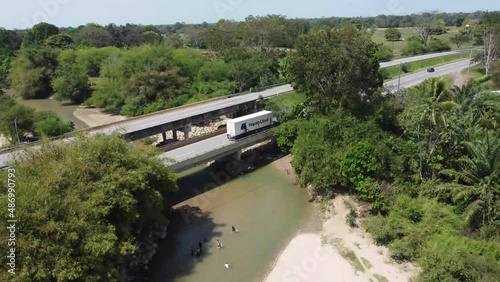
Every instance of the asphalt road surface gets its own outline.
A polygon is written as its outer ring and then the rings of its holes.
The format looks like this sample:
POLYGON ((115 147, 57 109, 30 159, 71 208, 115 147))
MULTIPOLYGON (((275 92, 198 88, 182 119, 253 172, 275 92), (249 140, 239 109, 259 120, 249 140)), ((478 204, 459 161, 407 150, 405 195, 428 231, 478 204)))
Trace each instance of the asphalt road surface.
MULTIPOLYGON (((389 62, 384 62, 380 63, 380 68, 385 68, 399 65, 400 64, 407 63, 434 58, 451 55, 466 53, 470 53, 471 49, 469 48, 470 49, 465 49, 452 51, 437 53, 422 55, 417 56, 398 59, 393 60, 389 62)), ((480 50, 480 48, 474 48, 471 50, 480 50)))
POLYGON ((191 144, 163 153, 160 157, 162 159, 166 157, 171 158, 179 162, 187 160, 192 158, 201 153, 209 152, 210 151, 227 146, 235 142, 228 139, 226 134, 223 134, 213 137, 191 144))
MULTIPOLYGON (((427 72, 426 70, 422 71, 409 75, 401 76, 400 88, 405 88, 409 87, 414 86, 429 78, 443 76, 454 73, 459 72, 459 71, 468 67, 470 63, 469 59, 452 63, 434 67, 435 71, 433 72, 427 72)), ((394 79, 386 82, 385 86, 397 88, 398 84, 398 79, 394 79)))
MULTIPOLYGON (((213 111, 221 108, 230 106, 257 99, 260 95, 265 98, 288 92, 294 90, 290 85, 284 85, 260 92, 252 93, 244 95, 193 106, 191 107, 175 110, 164 113, 130 121, 125 121, 119 124, 110 126, 102 129, 90 130, 89 134, 95 134, 99 133, 110 134, 115 131, 124 132, 132 132, 168 122, 188 117, 195 113, 198 114, 213 111)), ((457 72, 469 66, 469 60, 466 60, 435 67, 435 72, 431 73, 424 71, 401 77, 401 88, 413 86, 429 78, 441 76, 457 72)), ((5 167, 9 161, 13 159, 13 156, 19 154, 19 151, 0 154, 0 168, 5 167)), ((385 86, 397 87, 398 82, 397 79, 386 82, 385 86)), ((72 138, 67 138, 62 142, 71 142, 72 138)), ((29 149, 37 149, 39 146, 33 146, 29 149)), ((209 149, 200 147, 200 148, 206 151, 209 149)))

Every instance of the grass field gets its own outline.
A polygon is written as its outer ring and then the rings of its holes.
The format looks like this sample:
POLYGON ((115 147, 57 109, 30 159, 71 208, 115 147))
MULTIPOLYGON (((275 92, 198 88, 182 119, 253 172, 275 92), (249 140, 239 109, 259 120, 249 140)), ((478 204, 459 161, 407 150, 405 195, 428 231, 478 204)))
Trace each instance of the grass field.
POLYGON ((268 100, 267 103, 266 109, 276 112, 281 112, 290 109, 297 103, 299 103, 305 101, 305 97, 306 97, 304 93, 300 93, 294 92, 286 95, 282 95, 274 97, 268 100))
MULTIPOLYGON (((407 73, 402 72, 401 75, 406 75, 432 67, 461 60, 468 59, 471 53, 465 53, 461 54, 450 55, 436 58, 424 60, 406 64, 408 69, 407 73)), ((385 79, 392 79, 398 77, 399 73, 399 66, 390 67, 385 69, 388 73, 388 77, 385 79)))
MULTIPOLYGON (((472 78, 477 79, 485 75, 487 73, 483 64, 479 64, 481 65, 477 65, 470 68, 469 77, 472 78)), ((481 83, 481 86, 485 87, 484 88, 484 89, 497 90, 493 85, 493 83, 491 79, 490 80, 481 83)), ((466 69, 462 71, 462 74, 466 75, 467 74, 467 70, 466 69)))
MULTIPOLYGON (((469 77, 472 78, 476 79, 485 75, 486 73, 486 71, 484 65, 480 64, 472 67, 470 69, 469 77)), ((467 69, 466 69, 462 71, 463 74, 467 74, 467 69)))
MULTIPOLYGON (((385 39, 385 29, 377 29, 372 37, 372 40, 377 43, 382 43, 387 46, 393 48, 395 57, 396 58, 402 57, 401 51, 406 45, 406 41, 403 40, 417 33, 416 32, 415 28, 398 28, 402 34, 402 40, 393 42, 387 41, 385 39)), ((447 33, 440 35, 434 37, 444 40, 446 42, 448 42, 453 51, 458 47, 450 42, 450 38, 454 36, 458 31, 458 27, 447 27, 447 33)), ((470 42, 463 45, 465 46, 461 46, 461 49, 468 48, 470 47, 470 42)))

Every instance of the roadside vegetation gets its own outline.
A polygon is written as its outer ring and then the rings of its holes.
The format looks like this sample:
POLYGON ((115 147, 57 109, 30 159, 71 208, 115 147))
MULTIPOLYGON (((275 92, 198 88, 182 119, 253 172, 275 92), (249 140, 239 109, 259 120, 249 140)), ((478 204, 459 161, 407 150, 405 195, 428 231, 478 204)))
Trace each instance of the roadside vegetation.
MULTIPOLYGON (((384 79, 392 79, 397 78, 399 74, 401 68, 401 76, 412 73, 427 69, 428 68, 437 66, 453 62, 467 59, 470 57, 470 53, 465 53, 461 54, 458 54, 429 59, 409 63, 405 63, 400 66, 396 66, 380 69, 384 79)), ((473 55, 478 54, 478 52, 473 52, 473 55)))
MULTIPOLYGON (((398 27, 400 28, 388 28, 374 29, 372 40, 377 43, 379 43, 391 50, 393 53, 394 58, 398 58, 407 56, 412 53, 416 53, 417 48, 413 47, 413 50, 408 48, 409 43, 418 36, 418 29, 414 27, 408 27, 404 28, 398 27)), ((465 26, 470 21, 467 21, 459 26, 451 26, 439 27, 440 30, 433 33, 433 38, 439 41, 432 43, 435 45, 427 50, 423 49, 418 45, 422 50, 423 53, 434 52, 438 50, 436 49, 442 49, 439 51, 445 51, 470 48, 472 43, 470 34, 467 38, 465 26), (438 43, 442 47, 438 48, 436 43, 438 43), (455 39, 453 38, 459 38, 459 40, 455 39)))
MULTIPOLYGON (((288 56, 287 79, 306 95, 305 101, 294 105, 286 114, 278 116, 283 123, 275 130, 276 140, 282 151, 293 155, 292 163, 302 187, 310 187, 314 196, 328 199, 345 190, 371 206, 371 214, 362 221, 362 227, 367 229, 377 243, 387 245, 395 261, 413 261, 421 267, 422 271, 416 281, 496 281, 500 274, 500 152, 500 95, 487 90, 480 82, 473 79, 461 87, 454 86, 439 78, 430 79, 418 86, 393 93, 381 91, 378 65, 372 65, 368 50, 376 47, 367 37, 346 28, 339 32, 318 31, 311 33, 297 42, 296 51, 288 56), (347 66, 341 63, 344 46, 355 46, 356 64, 347 66), (351 80, 342 80, 330 74, 347 68, 354 73, 344 74, 351 80), (356 73, 366 74, 361 84, 357 79, 356 73), (323 54, 333 54, 326 59, 323 54), (310 42, 323 42, 314 45, 310 42)), ((493 26, 490 21, 482 21, 480 29, 491 34, 498 44, 500 20, 500 13, 491 13, 486 17, 496 17, 497 21, 493 26)), ((495 61, 489 75, 497 72, 495 61)), ((354 226, 353 215, 345 219, 354 226)))

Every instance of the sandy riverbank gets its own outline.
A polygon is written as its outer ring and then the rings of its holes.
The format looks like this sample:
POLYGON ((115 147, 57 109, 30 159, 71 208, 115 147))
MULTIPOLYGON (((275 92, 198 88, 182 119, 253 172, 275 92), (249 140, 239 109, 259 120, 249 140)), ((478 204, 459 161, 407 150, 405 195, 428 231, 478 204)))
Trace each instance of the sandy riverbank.
MULTIPOLYGON (((324 214, 323 230, 319 233, 305 233, 297 235, 288 245, 278 258, 272 270, 265 280, 267 282, 328 282, 332 281, 341 282, 356 281, 363 282, 390 281, 401 282, 408 281, 418 273, 418 268, 411 264, 398 264, 391 259, 387 248, 375 244, 368 233, 361 228, 351 228, 346 222, 346 216, 349 212, 348 204, 354 204, 349 196, 337 196, 330 204, 331 210, 324 214)), ((293 172, 290 165, 291 157, 285 157, 275 162, 274 165, 292 177, 293 172)))
POLYGON ((3 134, 0 134, 0 148, 9 146, 10 144, 10 143, 7 139, 3 134))
POLYGON ((108 114, 103 112, 99 109, 95 108, 77 108, 73 114, 75 117, 84 123, 89 127, 92 127, 107 124, 118 121, 125 120, 126 118, 125 116, 108 114))

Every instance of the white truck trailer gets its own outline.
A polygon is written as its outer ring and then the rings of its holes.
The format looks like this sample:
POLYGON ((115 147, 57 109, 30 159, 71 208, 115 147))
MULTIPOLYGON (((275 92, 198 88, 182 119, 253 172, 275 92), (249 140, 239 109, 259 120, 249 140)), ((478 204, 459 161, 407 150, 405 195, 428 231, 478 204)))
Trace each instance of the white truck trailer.
POLYGON ((259 130, 267 128, 272 126, 276 121, 273 116, 273 112, 269 111, 261 111, 256 113, 232 119, 227 120, 227 136, 230 140, 234 140, 242 137, 250 135, 255 132, 259 130))

